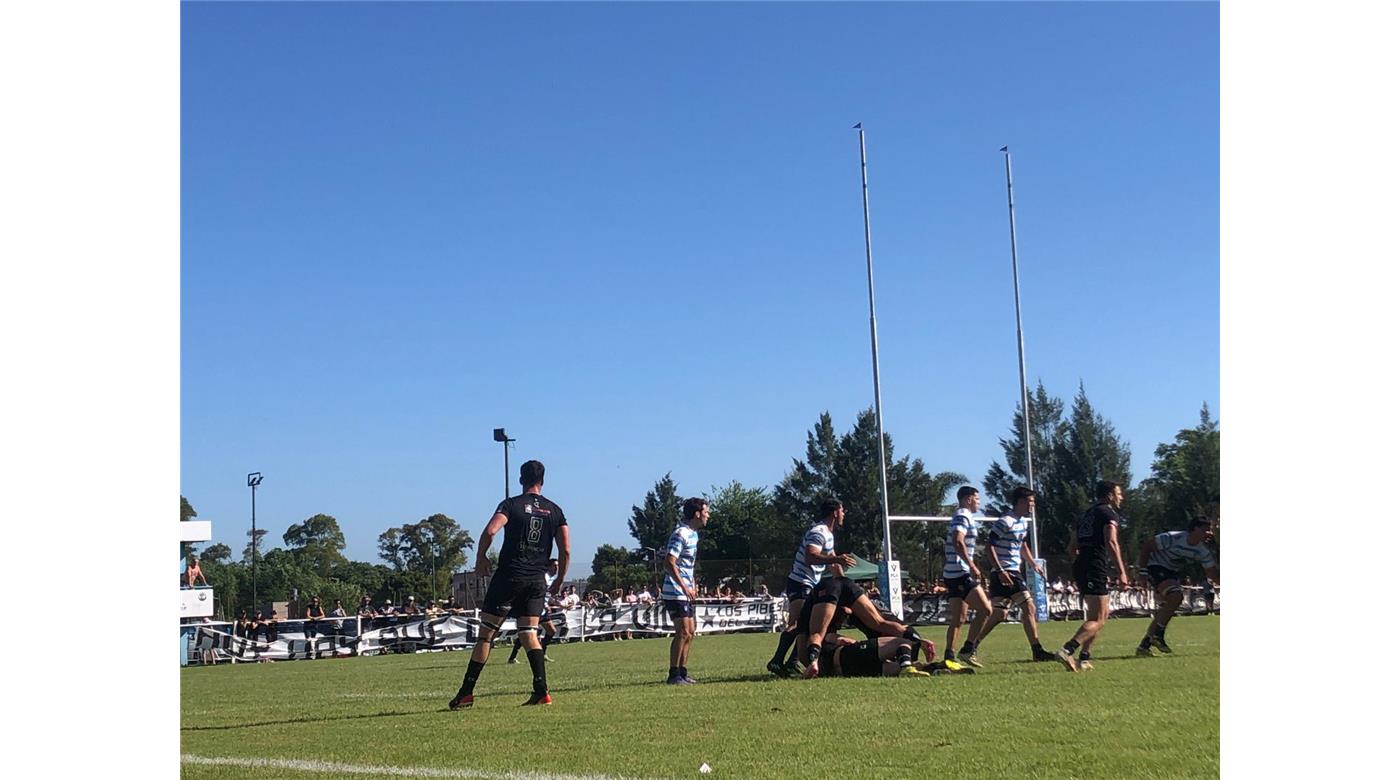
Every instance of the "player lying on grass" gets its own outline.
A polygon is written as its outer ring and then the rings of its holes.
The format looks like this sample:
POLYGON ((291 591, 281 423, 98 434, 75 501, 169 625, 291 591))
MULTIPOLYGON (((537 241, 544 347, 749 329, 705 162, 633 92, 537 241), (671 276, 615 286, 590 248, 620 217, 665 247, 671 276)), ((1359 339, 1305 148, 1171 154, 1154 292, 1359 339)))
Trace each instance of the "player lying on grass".
POLYGON ((1153 645, 1164 654, 1173 652, 1165 641, 1165 629, 1185 597, 1178 571, 1182 565, 1192 561, 1199 562, 1212 582, 1218 580, 1218 571, 1214 557, 1207 545, 1213 538, 1210 521, 1205 516, 1197 516, 1189 525, 1187 531, 1168 531, 1144 541, 1139 550, 1139 576, 1152 584, 1160 601, 1152 621, 1136 652, 1138 656, 1151 657, 1153 645))
MULTIPOLYGON (((834 632, 838 612, 847 611, 853 622, 857 622, 879 636, 904 638, 908 643, 896 649, 896 660, 901 667, 911 668, 918 648, 924 642, 914 628, 886 618, 878 610, 863 589, 848 577, 838 576, 822 581, 811 593, 799 618, 799 629, 806 637, 806 666, 801 675, 807 680, 820 674, 821 645, 826 635, 834 632)), ((803 637, 799 635, 799 646, 803 637)))
POLYGON ((931 676, 934 672, 952 671, 942 667, 942 663, 906 664, 903 659, 917 652, 916 641, 904 638, 883 636, 858 641, 832 633, 827 635, 822 643, 818 662, 825 677, 931 676))

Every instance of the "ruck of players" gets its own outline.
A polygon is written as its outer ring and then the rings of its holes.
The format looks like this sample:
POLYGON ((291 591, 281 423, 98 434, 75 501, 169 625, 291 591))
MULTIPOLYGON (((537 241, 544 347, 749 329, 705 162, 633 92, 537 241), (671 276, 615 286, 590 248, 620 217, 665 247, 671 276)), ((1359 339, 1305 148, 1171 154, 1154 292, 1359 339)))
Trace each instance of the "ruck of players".
MULTIPOLYGON (((1093 669, 1093 647, 1109 614, 1110 590, 1130 588, 1133 579, 1121 544, 1123 490, 1116 482, 1099 481, 1092 504, 1080 516, 1069 544, 1073 580, 1084 603, 1084 622, 1053 652, 1042 645, 1032 582, 1044 583, 1047 573, 1026 539, 1035 515, 1036 495, 1027 486, 1013 489, 1007 510, 993 516, 982 515, 979 490, 965 485, 956 491, 957 506, 944 531, 942 578, 947 587, 947 623, 942 651, 845 574, 856 558, 837 549, 847 510, 836 496, 823 500, 801 534, 781 596, 787 619, 765 668, 775 676, 801 679, 893 676, 923 678, 987 669, 980 648, 984 640, 1013 613, 1019 616, 1030 662, 1058 662, 1072 673, 1093 669), (860 632, 862 639, 841 634, 843 628, 860 632)), ((476 575, 491 578, 482 603, 479 634, 459 690, 448 704, 455 711, 475 704, 475 687, 488 662, 494 640, 508 619, 514 619, 516 639, 509 663, 523 650, 531 669, 532 689, 525 705, 550 705, 545 650, 559 618, 558 599, 570 562, 569 528, 563 508, 543 495, 545 465, 532 459, 519 467, 522 492, 499 503, 486 524, 477 547, 476 575), (498 535, 502 540, 498 564, 493 568, 487 554, 498 535)), ((1144 541, 1133 556, 1142 582, 1154 590, 1158 606, 1134 656, 1149 657, 1172 652, 1165 633, 1184 597, 1182 568, 1199 563, 1213 584, 1218 581, 1210 520, 1199 516, 1184 529, 1162 532, 1144 541)), ((688 498, 659 562, 664 577, 660 600, 673 630, 661 681, 678 687, 697 684, 688 667, 695 638, 698 550, 711 510, 704 498, 688 498)))

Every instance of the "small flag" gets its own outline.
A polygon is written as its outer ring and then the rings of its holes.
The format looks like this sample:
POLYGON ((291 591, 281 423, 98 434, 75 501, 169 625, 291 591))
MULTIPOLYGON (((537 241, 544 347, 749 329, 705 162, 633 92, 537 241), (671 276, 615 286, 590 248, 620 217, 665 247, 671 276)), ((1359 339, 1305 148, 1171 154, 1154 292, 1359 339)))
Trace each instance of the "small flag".
POLYGON ((858 123, 853 126, 853 129, 862 129, 862 123, 858 123))
POLYGON ((1008 146, 1004 146, 1000 148, 1001 153, 1002 152, 1007 152, 1008 150, 1008 146))

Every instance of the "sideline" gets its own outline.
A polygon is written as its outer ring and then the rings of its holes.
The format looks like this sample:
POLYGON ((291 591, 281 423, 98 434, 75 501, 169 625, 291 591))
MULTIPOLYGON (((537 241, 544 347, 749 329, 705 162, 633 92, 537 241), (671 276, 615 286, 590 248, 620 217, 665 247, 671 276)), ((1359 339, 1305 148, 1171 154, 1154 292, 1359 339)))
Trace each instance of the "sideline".
POLYGON ((466 778, 474 780, 626 780, 616 775, 575 775, 533 771, 493 772, 469 769, 448 769, 428 767, 402 767, 348 764, 320 761, 233 757, 210 757, 182 754, 180 759, 182 764, 213 766, 227 766, 252 769, 278 769, 307 772, 347 775, 372 775, 417 778, 466 778))

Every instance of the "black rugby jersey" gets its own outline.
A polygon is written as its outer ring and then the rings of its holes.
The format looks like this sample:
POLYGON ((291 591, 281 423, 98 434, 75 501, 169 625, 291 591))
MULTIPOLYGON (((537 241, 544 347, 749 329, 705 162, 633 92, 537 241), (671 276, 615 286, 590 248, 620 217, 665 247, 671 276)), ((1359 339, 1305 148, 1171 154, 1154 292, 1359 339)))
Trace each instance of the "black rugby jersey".
POLYGON ((563 511, 558 505, 541 495, 526 493, 504 500, 498 506, 495 512, 506 516, 503 544, 500 555, 499 570, 513 576, 543 575, 547 572, 557 527, 568 525, 563 511))

